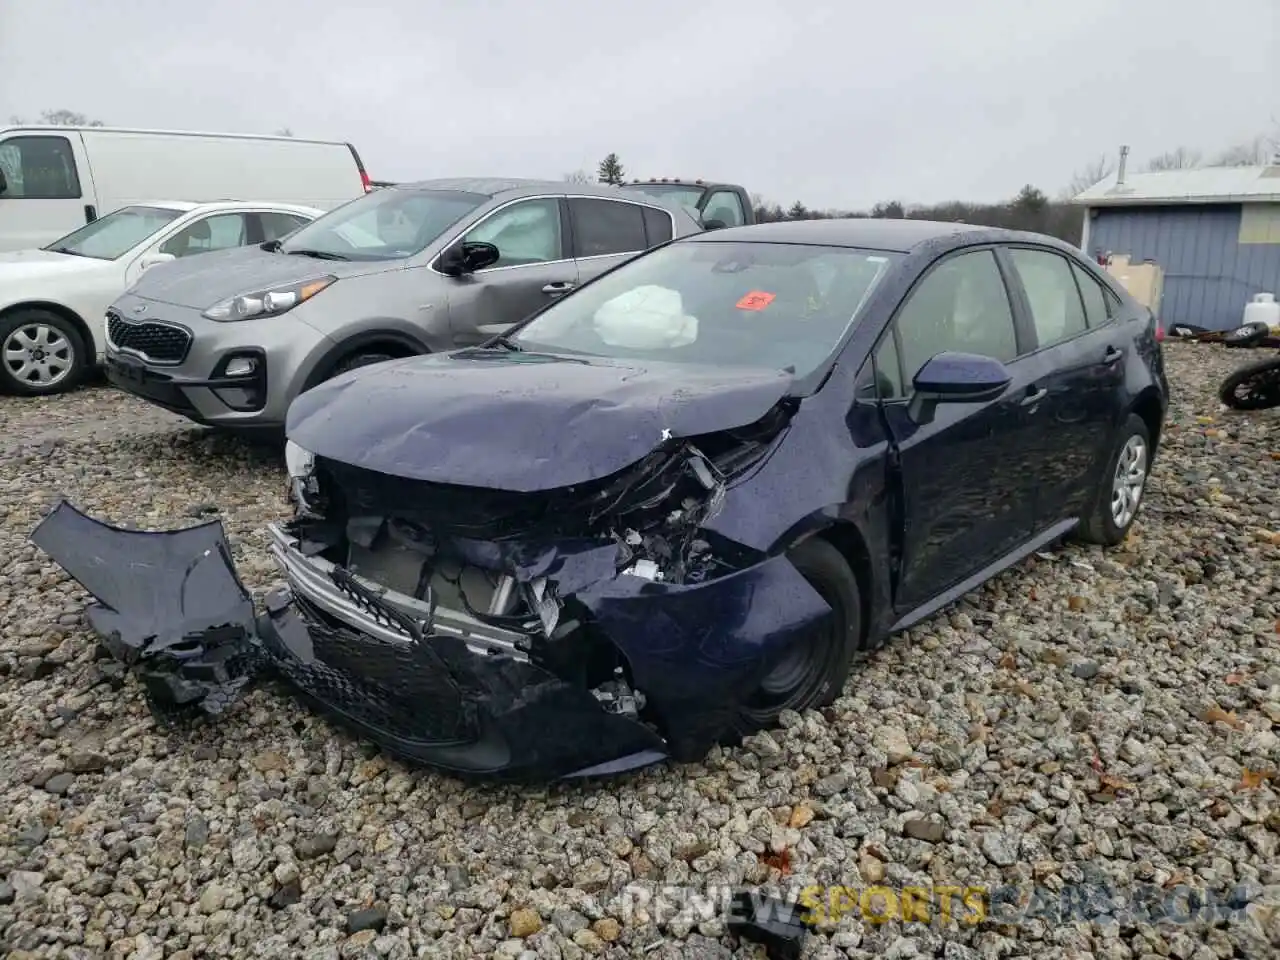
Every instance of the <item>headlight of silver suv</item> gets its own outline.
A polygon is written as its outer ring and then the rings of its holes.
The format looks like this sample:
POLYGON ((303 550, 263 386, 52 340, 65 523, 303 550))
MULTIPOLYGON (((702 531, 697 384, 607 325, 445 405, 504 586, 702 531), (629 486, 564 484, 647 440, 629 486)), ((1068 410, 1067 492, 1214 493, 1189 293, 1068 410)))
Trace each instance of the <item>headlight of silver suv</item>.
POLYGON ((258 317, 280 315, 312 297, 336 281, 334 276, 323 276, 237 296, 218 302, 204 311, 203 316, 214 321, 237 321, 258 317))

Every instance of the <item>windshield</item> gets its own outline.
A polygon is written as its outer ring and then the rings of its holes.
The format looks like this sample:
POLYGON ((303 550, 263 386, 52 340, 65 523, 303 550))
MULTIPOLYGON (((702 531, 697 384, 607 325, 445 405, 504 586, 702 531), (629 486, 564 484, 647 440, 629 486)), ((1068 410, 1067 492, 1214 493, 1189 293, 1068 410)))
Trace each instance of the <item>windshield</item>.
POLYGON ((181 210, 144 206, 127 206, 93 221, 46 246, 45 250, 105 260, 115 260, 153 235, 182 214, 181 210))
POLYGON ((625 184, 623 188, 645 193, 669 203, 676 203, 686 208, 696 218, 700 217, 697 207, 705 192, 705 187, 689 184, 657 183, 645 183, 625 184))
POLYGON ((532 351, 779 369, 792 367, 798 380, 822 366, 859 315, 863 302, 898 254, 830 246, 706 241, 671 244, 623 265, 546 309, 509 339, 520 348, 532 351))
POLYGON ((390 187, 376 190, 331 212, 293 234, 280 246, 280 252, 306 254, 341 260, 381 260, 402 259, 418 253, 464 216, 489 200, 485 195, 454 191, 421 191, 390 187))

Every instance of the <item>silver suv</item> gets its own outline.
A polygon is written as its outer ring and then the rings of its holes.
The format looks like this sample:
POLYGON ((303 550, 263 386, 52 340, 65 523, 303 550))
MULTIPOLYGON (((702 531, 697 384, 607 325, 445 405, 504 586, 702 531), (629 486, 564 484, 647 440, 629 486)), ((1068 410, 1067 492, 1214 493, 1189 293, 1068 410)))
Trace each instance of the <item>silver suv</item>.
POLYGON ((609 187, 524 180, 453 179, 394 186, 372 192, 333 211, 279 241, 154 267, 108 309, 105 366, 111 384, 200 423, 239 429, 282 428, 290 402, 301 392, 348 369, 394 358, 465 347, 487 341, 576 286, 655 245, 703 230, 689 213, 660 199, 609 187))

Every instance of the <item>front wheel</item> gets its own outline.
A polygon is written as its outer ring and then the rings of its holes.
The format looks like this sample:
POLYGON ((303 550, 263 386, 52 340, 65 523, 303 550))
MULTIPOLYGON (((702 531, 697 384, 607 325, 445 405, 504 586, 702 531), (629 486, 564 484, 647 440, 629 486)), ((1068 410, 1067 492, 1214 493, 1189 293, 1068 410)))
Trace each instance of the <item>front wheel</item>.
POLYGON ((46 310, 32 309, 18 311, 0 320, 0 385, 6 392, 26 396, 44 396, 57 394, 70 390, 81 381, 88 366, 85 345, 76 327, 64 317, 46 310))
POLYGON ((1091 515, 1085 518, 1079 529, 1078 537, 1086 542, 1113 547, 1123 541, 1139 511, 1145 490, 1152 453, 1150 433, 1144 420, 1130 412, 1111 453, 1096 496, 1091 515))
POLYGON ((335 366, 330 375, 331 378, 361 367, 396 359, 392 354, 375 350, 367 352, 356 352, 344 358, 335 366))
POLYGON ((827 705, 840 694, 861 641, 862 599, 857 579, 842 555, 831 543, 818 537, 813 537, 798 544, 787 556, 798 571, 832 608, 832 615, 825 624, 796 639, 761 680, 757 688, 740 707, 733 727, 738 734, 748 734, 774 726, 783 710, 801 711, 827 705))
POLYGON ((1267 409, 1280 405, 1280 358, 1273 358, 1242 367, 1225 378, 1220 387, 1219 398, 1223 404, 1232 409, 1241 410, 1256 410, 1267 409))

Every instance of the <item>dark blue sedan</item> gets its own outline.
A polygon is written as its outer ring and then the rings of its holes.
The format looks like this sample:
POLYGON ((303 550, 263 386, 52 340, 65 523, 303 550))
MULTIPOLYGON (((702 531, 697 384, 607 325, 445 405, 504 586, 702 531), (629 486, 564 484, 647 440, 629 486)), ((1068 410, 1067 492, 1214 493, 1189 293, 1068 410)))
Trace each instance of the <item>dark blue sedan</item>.
POLYGON ((782 711, 821 707, 841 693, 856 653, 917 622, 1027 555, 1069 534, 1103 546, 1121 542, 1138 512, 1168 403, 1156 320, 1077 250, 1047 237, 954 224, 849 219, 723 229, 668 243, 595 279, 485 346, 369 366, 301 394, 289 412, 287 459, 297 514, 270 532, 288 583, 255 618, 216 523, 160 535, 110 529, 64 505, 47 519, 34 538, 98 597, 89 614, 116 654, 138 665, 154 700, 219 711, 250 676, 271 669, 315 703, 401 756, 464 774, 540 778, 617 772, 669 757, 694 760, 716 742, 775 724, 782 711))

